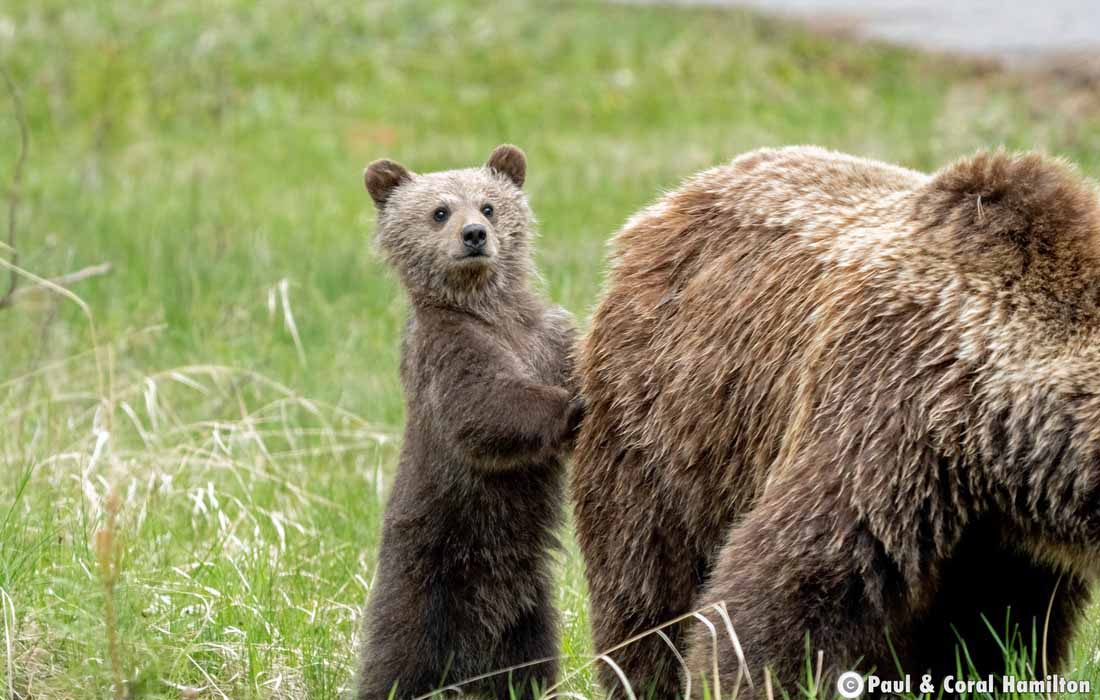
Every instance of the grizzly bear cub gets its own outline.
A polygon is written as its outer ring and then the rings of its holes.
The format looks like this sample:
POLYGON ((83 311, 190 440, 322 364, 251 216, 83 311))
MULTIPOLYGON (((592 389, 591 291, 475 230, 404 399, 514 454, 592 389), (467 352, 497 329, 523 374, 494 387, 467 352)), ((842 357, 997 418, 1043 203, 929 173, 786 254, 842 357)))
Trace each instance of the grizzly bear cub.
POLYGON ((412 305, 402 342, 401 375, 408 414, 397 476, 386 508, 378 566, 368 605, 357 695, 360 700, 413 697, 484 674, 518 665, 522 667, 461 687, 464 692, 503 698, 525 698, 556 680, 557 616, 552 604, 551 553, 562 518, 563 458, 571 446, 583 409, 571 383, 574 330, 568 313, 541 300, 531 289, 533 217, 522 189, 526 168, 524 153, 512 145, 496 147, 485 167, 416 175, 389 159, 373 162, 365 172, 366 187, 378 211, 378 242, 400 277, 412 305))

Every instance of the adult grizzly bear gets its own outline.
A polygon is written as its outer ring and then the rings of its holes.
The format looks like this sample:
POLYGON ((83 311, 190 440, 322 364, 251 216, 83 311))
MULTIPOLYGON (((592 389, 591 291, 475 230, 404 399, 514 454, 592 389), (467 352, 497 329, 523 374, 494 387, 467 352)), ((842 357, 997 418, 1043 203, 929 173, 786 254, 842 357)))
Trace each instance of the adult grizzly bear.
MULTIPOLYGON (((617 236, 610 281, 578 360, 589 412, 579 437, 573 491, 578 536, 586 560, 596 646, 601 650, 708 603, 724 600, 757 689, 766 667, 789 692, 805 681, 806 643, 825 651, 826 669, 941 674, 955 669, 957 639, 962 638, 978 671, 1003 672, 1002 654, 985 622, 1004 631, 1008 613, 1028 639, 1046 637, 1046 668, 1057 670, 1088 595, 1086 581, 1100 541, 1100 203, 1090 185, 1062 163, 1038 155, 978 154, 930 175, 813 148, 756 151, 698 175, 632 219, 617 236)), ((653 634, 612 654, 638 692, 671 698, 680 690, 682 665, 662 639, 653 634)), ((665 630, 693 670, 709 669, 712 633, 700 623, 665 630)), ((721 642, 720 680, 731 690, 740 666, 720 615, 710 612, 721 642)), ((607 669, 603 684, 614 691, 618 679, 607 669)))

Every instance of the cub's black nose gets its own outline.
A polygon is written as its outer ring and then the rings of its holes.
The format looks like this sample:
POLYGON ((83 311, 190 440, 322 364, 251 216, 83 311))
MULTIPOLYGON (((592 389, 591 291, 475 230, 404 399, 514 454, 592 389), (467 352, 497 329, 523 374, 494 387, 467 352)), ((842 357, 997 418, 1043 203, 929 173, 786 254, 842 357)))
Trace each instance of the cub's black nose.
POLYGON ((485 246, 487 236, 487 232, 485 226, 480 224, 473 223, 465 225, 462 229, 462 239, 465 247, 473 251, 481 251, 485 246))

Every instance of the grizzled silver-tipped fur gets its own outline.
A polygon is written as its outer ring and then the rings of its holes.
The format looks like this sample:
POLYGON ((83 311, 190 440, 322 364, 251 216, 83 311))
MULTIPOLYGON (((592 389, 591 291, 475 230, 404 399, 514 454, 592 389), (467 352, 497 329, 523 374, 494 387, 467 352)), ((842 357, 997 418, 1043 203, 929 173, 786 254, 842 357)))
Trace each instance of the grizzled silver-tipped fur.
MULTIPOLYGON (((889 677, 901 669, 940 677, 954 671, 959 636, 980 673, 1003 673, 1003 656, 982 616, 1000 632, 1009 613, 1027 641, 1045 632, 1048 673, 1064 662, 1100 552, 1100 202, 1093 187, 1062 162, 1032 154, 980 153, 931 175, 813 148, 756 151, 696 176, 630 221, 615 239, 614 268, 579 357, 579 371, 589 412, 578 440, 573 491, 578 538, 586 560, 596 647, 600 650, 707 603, 724 601, 758 690, 766 668, 789 693, 805 680, 806 641, 824 652, 827 672, 853 669, 889 677)), ((612 654, 639 693, 674 698, 681 688, 680 666, 661 640, 652 637, 612 654)), ((712 637, 702 625, 668 632, 695 673, 709 673, 712 637)), ((729 640, 722 640, 720 672, 724 690, 731 692, 740 669, 729 640)), ((608 673, 604 686, 614 692, 618 680, 608 673)))

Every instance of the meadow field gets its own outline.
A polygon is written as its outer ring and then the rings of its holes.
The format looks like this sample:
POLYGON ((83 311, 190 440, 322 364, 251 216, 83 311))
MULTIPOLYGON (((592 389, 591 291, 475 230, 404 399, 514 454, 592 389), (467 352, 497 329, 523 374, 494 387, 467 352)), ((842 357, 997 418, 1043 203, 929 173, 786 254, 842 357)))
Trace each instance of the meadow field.
MULTIPOLYGON (((693 172, 759 146, 812 143, 928 170, 982 147, 1039 148, 1067 157, 1100 176, 1100 101, 1094 88, 1066 78, 1009 75, 985 66, 829 38, 743 12, 572 1, 431 2, 426 0, 313 2, 224 0, 5 0, 0 10, 0 253, 0 295, 19 282, 0 306, 0 579, 0 698, 113 698, 120 679, 129 698, 339 698, 351 680, 360 609, 370 587, 385 496, 395 463, 404 413, 396 363, 405 300, 371 248, 374 212, 360 179, 365 163, 386 155, 422 171, 480 164, 498 142, 516 142, 529 154, 528 193, 540 221, 538 259, 548 295, 574 312, 583 326, 602 284, 607 239, 632 212, 693 172), (67 290, 47 281, 77 275, 67 290)), ((567 531, 559 570, 567 690, 595 697, 582 565, 567 531)), ((1100 679, 1095 625, 1080 635, 1071 675, 1100 679)))

